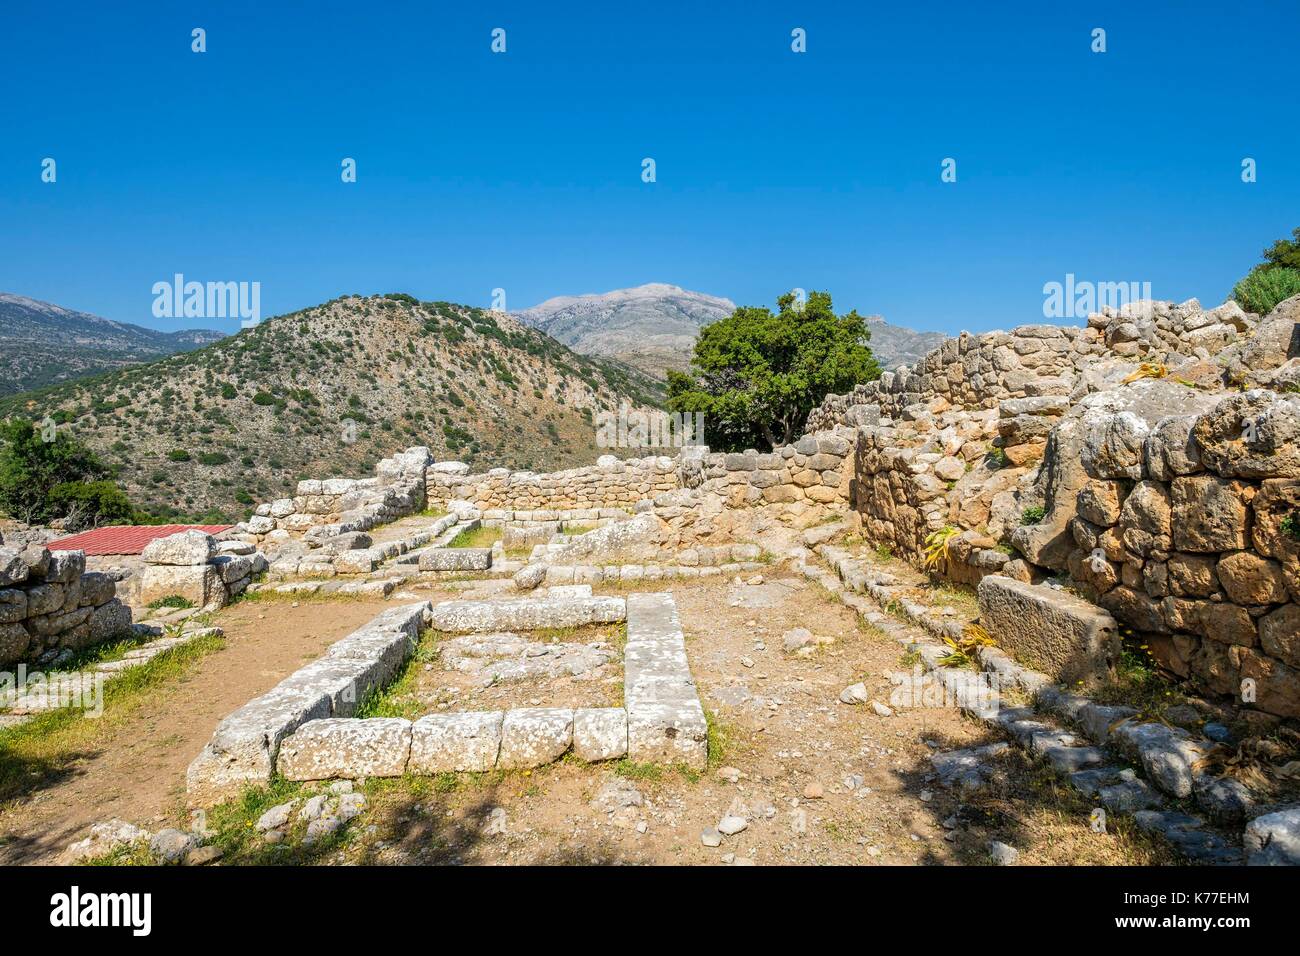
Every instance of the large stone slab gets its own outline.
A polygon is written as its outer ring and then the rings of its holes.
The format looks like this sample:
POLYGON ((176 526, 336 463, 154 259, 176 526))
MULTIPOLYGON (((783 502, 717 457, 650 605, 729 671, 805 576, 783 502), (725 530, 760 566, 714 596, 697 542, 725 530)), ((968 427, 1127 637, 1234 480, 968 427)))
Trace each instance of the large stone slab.
POLYGON ((492 562, 492 551, 488 548, 430 548, 420 553, 418 567, 423 571, 446 571, 461 572, 480 571, 490 569, 492 562))
POLYGON ((554 627, 573 627, 596 623, 613 623, 626 618, 626 604, 623 598, 615 597, 567 598, 548 596, 546 597, 491 601, 447 601, 433 606, 431 612, 432 626, 440 630, 460 633, 511 630, 526 630, 554 627))
POLYGON ((330 697, 324 693, 314 695, 274 689, 222 719, 208 744, 187 768, 187 797, 193 803, 214 803, 236 794, 246 785, 270 783, 274 772, 279 748, 282 740, 307 721, 326 718, 330 713, 330 697))
POLYGON ((218 571, 214 566, 205 564, 193 565, 159 565, 145 565, 141 575, 140 604, 147 605, 169 597, 178 596, 199 607, 224 602, 225 589, 218 571))
POLYGON ((216 552, 215 540, 210 534, 197 530, 189 530, 151 541, 146 545, 141 554, 142 559, 146 564, 184 566, 206 565, 216 552))
POLYGON ((568 751, 573 741, 574 711, 567 708, 539 708, 516 708, 506 712, 502 725, 501 747, 497 763, 501 769, 527 769, 550 763, 568 751))
POLYGON ((625 696, 628 724, 628 757, 639 762, 684 763, 698 770, 707 764, 708 726, 687 661, 684 638, 673 599, 670 593, 628 595, 628 638, 624 653, 625 696))
POLYGON ((500 749, 504 714, 500 711, 428 715, 419 719, 412 726, 411 749, 408 771, 417 774, 432 774, 452 772, 485 772, 495 767, 500 749))
POLYGON ((626 756, 628 747, 628 726, 626 709, 620 708, 579 708, 574 711, 573 734, 573 748, 575 756, 589 762, 618 759, 626 756))
POLYGON ((980 621, 999 646, 1022 663, 1049 674, 1054 680, 1071 682, 1104 678, 1119 654, 1119 634, 1116 622, 1109 612, 1063 590, 1040 585, 1029 584, 998 575, 984 577, 978 586, 980 621))
POLYGON ((277 763, 279 774, 289 780, 318 780, 334 778, 381 777, 401 776, 405 772, 411 748, 412 722, 398 718, 316 719, 304 724, 281 743, 277 763))

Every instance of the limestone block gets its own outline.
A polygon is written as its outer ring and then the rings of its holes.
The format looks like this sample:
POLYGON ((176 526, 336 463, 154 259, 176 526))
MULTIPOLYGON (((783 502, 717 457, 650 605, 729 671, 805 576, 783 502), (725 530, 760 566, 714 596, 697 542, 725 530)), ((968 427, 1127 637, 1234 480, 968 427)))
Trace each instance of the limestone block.
POLYGON ((177 595, 200 607, 224 601, 225 592, 219 573, 214 566, 206 564, 154 564, 145 566, 141 575, 140 603, 146 605, 167 597, 177 595))
POLYGON ((1113 617, 1103 609, 1060 589, 1028 584, 997 575, 982 578, 977 590, 980 609, 980 621, 1001 648, 1021 662, 1060 680, 1069 681, 1104 678, 1116 659, 1119 649, 1118 627, 1113 617))
POLYGON ((537 767, 556 760, 569 749, 573 741, 574 711, 566 708, 539 708, 516 708, 506 712, 502 724, 501 747, 497 765, 503 769, 523 769, 537 767))
POLYGON ((576 757, 589 762, 618 759, 626 755, 628 750, 627 712, 622 708, 579 708, 574 711, 573 732, 573 748, 576 757))
POLYGON ((215 540, 210 534, 196 530, 190 530, 150 541, 142 551, 142 559, 147 564, 181 566, 191 566, 206 565, 216 552, 215 540))
POLYGON ((289 780, 318 780, 334 778, 385 777, 402 776, 406 771, 412 740, 412 723, 399 718, 345 718, 308 721, 281 742, 276 765, 281 776, 289 780))
POLYGON ((412 725, 411 750, 408 771, 412 773, 431 774, 450 772, 483 772, 493 769, 496 765, 502 737, 503 711, 435 714, 422 717, 412 725))

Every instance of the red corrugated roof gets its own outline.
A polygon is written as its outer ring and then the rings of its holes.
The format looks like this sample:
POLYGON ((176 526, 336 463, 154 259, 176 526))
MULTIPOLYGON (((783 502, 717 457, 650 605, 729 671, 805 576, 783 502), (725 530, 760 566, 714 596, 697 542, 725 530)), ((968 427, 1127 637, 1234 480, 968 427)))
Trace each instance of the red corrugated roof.
POLYGON ((143 526, 127 525, 123 526, 107 526, 52 541, 46 546, 51 550, 82 550, 88 555, 127 555, 140 554, 148 543, 156 539, 189 530, 200 530, 210 534, 216 534, 229 529, 231 525, 153 525, 143 526))

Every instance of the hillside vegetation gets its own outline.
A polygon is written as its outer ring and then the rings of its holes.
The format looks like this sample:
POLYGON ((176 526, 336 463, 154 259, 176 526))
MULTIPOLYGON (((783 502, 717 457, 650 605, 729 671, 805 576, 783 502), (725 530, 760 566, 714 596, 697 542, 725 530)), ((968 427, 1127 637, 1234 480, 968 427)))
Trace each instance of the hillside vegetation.
POLYGON ((349 296, 273 319, 193 352, 0 400, 0 416, 38 421, 48 415, 108 464, 134 504, 161 518, 239 518, 255 503, 290 494, 298 478, 367 475, 376 460, 402 447, 426 443, 438 458, 549 470, 589 463, 596 455, 593 415, 627 400, 635 405, 658 404, 662 397, 654 380, 622 365, 580 356, 547 336, 503 314, 396 294, 366 297, 349 296))

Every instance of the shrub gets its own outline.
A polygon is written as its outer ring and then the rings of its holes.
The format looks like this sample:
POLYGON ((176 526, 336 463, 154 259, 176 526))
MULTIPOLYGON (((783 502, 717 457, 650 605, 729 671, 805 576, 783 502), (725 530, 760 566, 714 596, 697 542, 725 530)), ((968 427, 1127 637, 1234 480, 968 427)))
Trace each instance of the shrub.
POLYGON ((51 508, 63 517, 66 530, 74 531, 109 523, 131 523, 134 519, 134 510, 124 492, 113 481, 102 480, 91 482, 64 482, 51 488, 48 498, 51 508))
POLYGON ((1032 525, 1041 522, 1045 516, 1045 509, 1040 506, 1032 506, 1023 510, 1021 517, 1021 525, 1032 525))
POLYGON ((219 452, 205 452, 200 455, 198 460, 202 464, 208 466, 215 466, 225 464, 230 460, 228 456, 219 452))
POLYGON ((276 399, 268 393, 260 390, 252 399, 253 403, 262 406, 268 406, 276 404, 276 399))
POLYGON ((1279 302, 1300 293, 1300 270, 1284 267, 1269 268, 1259 265, 1235 285, 1232 291, 1232 297, 1246 311, 1264 315, 1272 311, 1279 302))
POLYGON ((186 462, 191 460, 191 456, 189 452, 183 449, 172 449, 167 454, 167 458, 174 462, 186 462))

